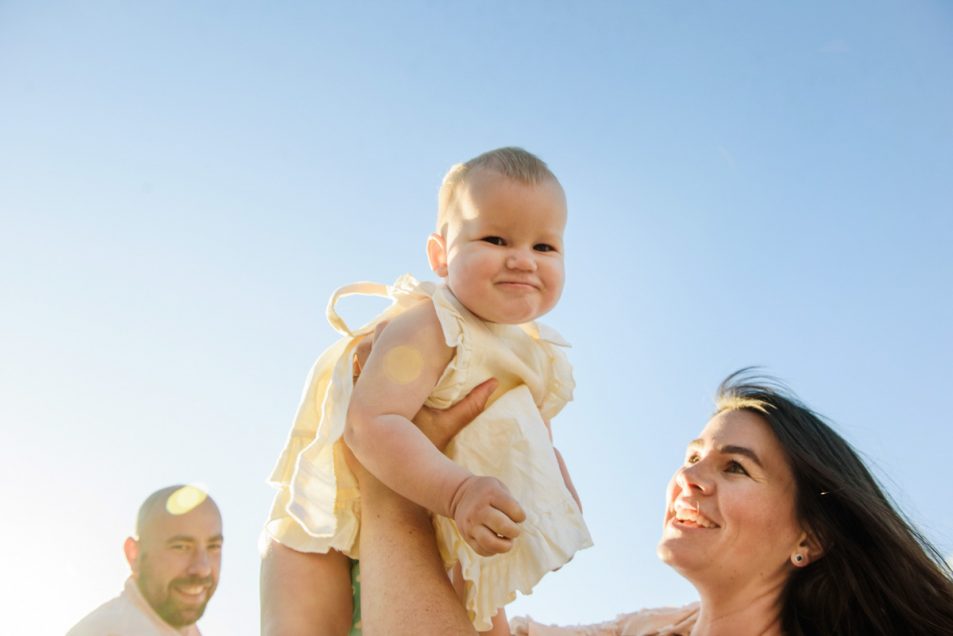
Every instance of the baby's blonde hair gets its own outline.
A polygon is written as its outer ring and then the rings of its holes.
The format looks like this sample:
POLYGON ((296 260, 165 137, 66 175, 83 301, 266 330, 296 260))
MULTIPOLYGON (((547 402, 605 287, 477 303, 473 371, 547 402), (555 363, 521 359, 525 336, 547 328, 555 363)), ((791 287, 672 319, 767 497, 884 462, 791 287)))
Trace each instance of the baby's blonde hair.
POLYGON ((480 168, 496 172, 508 178, 527 185, 535 185, 550 179, 558 183, 558 180, 548 167, 546 163, 532 153, 517 147, 502 147, 482 154, 465 162, 452 166, 442 181, 438 197, 437 231, 441 234, 446 235, 448 224, 457 207, 457 200, 460 187, 466 180, 471 171, 480 168))

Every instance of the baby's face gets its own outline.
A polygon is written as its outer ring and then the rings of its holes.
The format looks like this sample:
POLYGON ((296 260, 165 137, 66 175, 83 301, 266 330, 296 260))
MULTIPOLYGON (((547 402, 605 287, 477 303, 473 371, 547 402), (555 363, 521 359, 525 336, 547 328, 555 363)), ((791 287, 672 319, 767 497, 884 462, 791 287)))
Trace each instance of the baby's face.
POLYGON ((491 170, 478 169, 469 175, 459 194, 459 211, 446 229, 446 271, 436 273, 447 277, 452 292, 470 311, 489 322, 517 324, 535 319, 554 307, 562 292, 564 281, 563 235, 567 217, 565 196, 559 183, 551 179, 535 185, 519 183, 491 170))

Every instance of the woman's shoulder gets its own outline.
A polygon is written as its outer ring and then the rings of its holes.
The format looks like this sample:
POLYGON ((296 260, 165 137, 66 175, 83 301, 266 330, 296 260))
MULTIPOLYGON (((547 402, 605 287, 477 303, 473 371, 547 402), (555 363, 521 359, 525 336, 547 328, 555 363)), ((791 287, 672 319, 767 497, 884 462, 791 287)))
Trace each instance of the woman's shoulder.
POLYGON ((644 609, 636 612, 619 615, 616 619, 602 623, 587 625, 565 626, 546 625, 538 623, 527 617, 515 617, 510 624, 512 636, 687 636, 694 625, 698 614, 698 603, 693 603, 685 606, 644 609))

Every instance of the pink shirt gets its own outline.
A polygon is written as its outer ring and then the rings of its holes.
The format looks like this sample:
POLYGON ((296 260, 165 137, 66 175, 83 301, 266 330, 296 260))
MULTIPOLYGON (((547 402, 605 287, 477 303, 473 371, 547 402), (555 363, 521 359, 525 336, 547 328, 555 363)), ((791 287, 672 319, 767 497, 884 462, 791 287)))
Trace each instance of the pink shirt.
POLYGON ((650 609, 618 616, 615 620, 598 624, 560 627, 543 625, 524 617, 514 618, 511 622, 512 636, 688 636, 698 617, 699 605, 696 603, 679 608, 664 608, 650 609))
POLYGON ((202 636, 195 624, 177 629, 166 623, 153 609, 141 594, 134 580, 130 577, 126 582, 122 593, 117 597, 103 604, 84 618, 69 631, 66 636, 202 636))

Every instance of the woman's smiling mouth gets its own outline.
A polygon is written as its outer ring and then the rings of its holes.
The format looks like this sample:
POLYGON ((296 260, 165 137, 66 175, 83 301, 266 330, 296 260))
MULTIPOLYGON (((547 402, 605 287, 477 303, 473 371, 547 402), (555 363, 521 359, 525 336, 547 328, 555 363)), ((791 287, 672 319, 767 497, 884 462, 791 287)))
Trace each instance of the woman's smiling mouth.
POLYGON ((676 501, 674 505, 673 516, 672 521, 679 525, 688 527, 712 529, 721 527, 719 525, 703 514, 697 504, 692 505, 682 501, 676 501))

